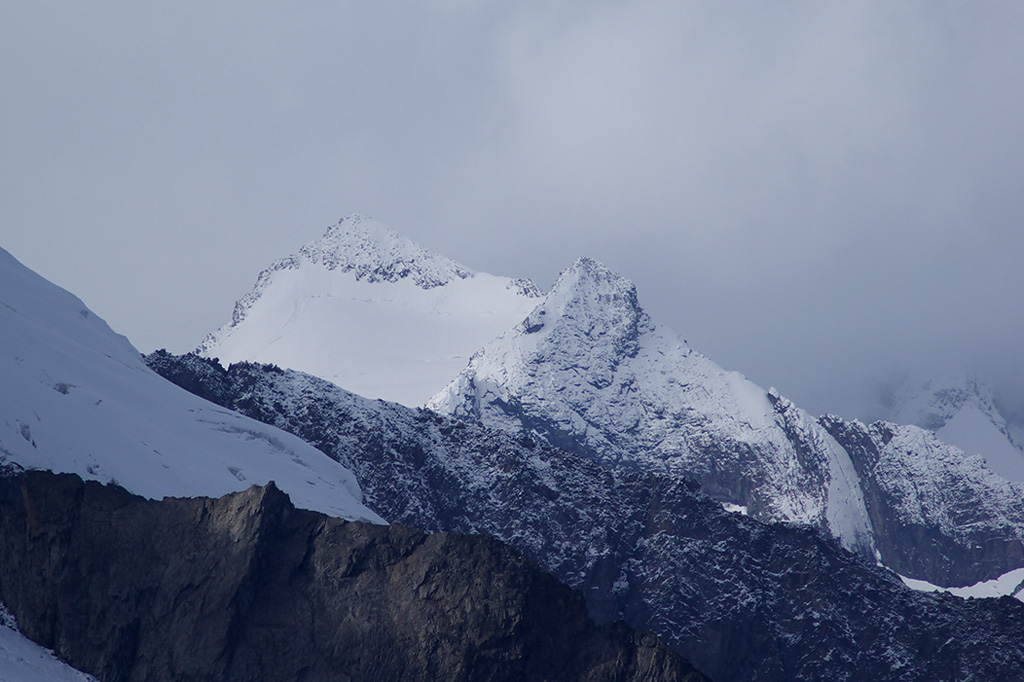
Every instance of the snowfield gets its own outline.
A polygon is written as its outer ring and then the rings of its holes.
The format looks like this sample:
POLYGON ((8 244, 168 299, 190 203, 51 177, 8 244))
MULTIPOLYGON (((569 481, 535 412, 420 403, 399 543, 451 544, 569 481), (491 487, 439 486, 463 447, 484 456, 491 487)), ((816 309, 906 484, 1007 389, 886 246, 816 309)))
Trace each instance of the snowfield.
POLYGON ((963 587, 942 587, 920 580, 900 576, 901 580, 909 587, 915 590, 927 592, 941 591, 963 598, 992 598, 1006 596, 1012 596, 1019 600, 1024 602, 1024 568, 1018 568, 994 579, 963 587))
POLYGON ((361 492, 353 474, 298 438, 202 400, 165 381, 146 367, 140 353, 74 296, 36 275, 0 248, 0 410, 0 466, 41 469, 78 474, 87 479, 118 483, 136 494, 155 499, 171 496, 218 496, 273 480, 291 496, 296 505, 342 518, 384 522, 361 503, 361 492))
POLYGON ((419 407, 465 366, 474 351, 523 319, 539 301, 539 292, 530 280, 516 280, 472 271, 448 259, 433 254, 377 221, 352 215, 329 229, 324 236, 302 247, 299 253, 279 260, 260 274, 255 288, 237 302, 232 322, 209 336, 199 347, 198 353, 228 362, 246 361, 271 363, 317 375, 365 397, 383 399, 419 407))

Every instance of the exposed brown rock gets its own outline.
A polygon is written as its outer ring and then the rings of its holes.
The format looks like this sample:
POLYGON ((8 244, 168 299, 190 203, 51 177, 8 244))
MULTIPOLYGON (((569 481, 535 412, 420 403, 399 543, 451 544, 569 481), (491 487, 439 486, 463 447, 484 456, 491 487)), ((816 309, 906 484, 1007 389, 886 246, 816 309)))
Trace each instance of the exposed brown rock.
POLYGON ((582 597, 537 568, 510 548, 490 538, 443 533, 428 534, 405 527, 350 523, 294 508, 285 494, 272 484, 216 499, 172 499, 156 502, 68 475, 33 472, 0 483, 0 594, 29 638, 51 648, 71 664, 108 682, 174 680, 347 680, 704 680, 653 635, 635 633, 621 624, 597 628, 587 618, 582 597))

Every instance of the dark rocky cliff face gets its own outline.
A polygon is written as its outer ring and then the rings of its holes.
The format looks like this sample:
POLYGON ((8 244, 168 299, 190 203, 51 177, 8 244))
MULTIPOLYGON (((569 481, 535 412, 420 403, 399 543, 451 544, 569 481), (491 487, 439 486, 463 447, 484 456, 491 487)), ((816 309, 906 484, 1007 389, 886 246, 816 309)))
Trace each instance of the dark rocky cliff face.
POLYGON ((875 533, 875 542, 883 561, 904 576, 921 578, 944 585, 969 585, 998 576, 1024 565, 1024 486, 1007 482, 976 466, 970 476, 963 475, 975 458, 949 448, 918 429, 880 421, 867 425, 827 415, 820 419, 821 424, 849 454, 860 478, 866 505, 875 533))
POLYGON ((69 475, 31 472, 0 480, 0 594, 29 638, 53 649, 69 663, 108 682, 135 680, 301 681, 326 680, 570 680, 705 680, 653 635, 635 633, 621 624, 597 627, 587 617, 582 599, 508 547, 488 537, 422 532, 403 527, 350 523, 295 508, 273 484, 216 499, 171 499, 155 502, 69 475))
POLYGON ((602 621, 624 618, 634 627, 652 630, 717 682, 816 680, 1024 680, 1024 605, 1012 599, 964 601, 951 596, 911 592, 892 573, 841 549, 832 541, 807 528, 763 524, 726 511, 687 480, 628 470, 608 471, 595 462, 539 443, 525 434, 511 434, 383 402, 362 399, 313 376, 245 363, 227 369, 199 357, 155 354, 147 360, 158 372, 229 407, 297 434, 356 472, 368 504, 384 517, 433 530, 487 533, 510 543, 567 584, 583 591, 592 615, 602 621))

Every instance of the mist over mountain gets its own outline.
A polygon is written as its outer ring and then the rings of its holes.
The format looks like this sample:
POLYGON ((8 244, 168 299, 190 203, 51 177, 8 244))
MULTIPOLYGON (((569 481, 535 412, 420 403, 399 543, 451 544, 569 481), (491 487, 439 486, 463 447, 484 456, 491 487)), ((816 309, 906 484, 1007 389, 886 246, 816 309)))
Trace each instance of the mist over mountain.
POLYGON ((947 368, 978 370, 1017 425, 1024 423, 1024 324, 1017 312, 1024 283, 1021 178, 1024 155, 1024 9, 1013 3, 864 3, 750 8, 718 3, 704 6, 634 0, 612 3, 428 2, 397 16, 388 6, 317 3, 300 12, 271 4, 248 8, 243 27, 236 11, 187 0, 172 7, 146 5, 126 14, 84 5, 55 16, 41 5, 5 15, 4 62, 24 66, 4 73, 6 146, 4 246, 36 271, 77 294, 140 349, 186 352, 221 325, 262 268, 317 237, 340 215, 362 210, 399 228, 415 241, 481 271, 531 277, 545 290, 576 257, 590 256, 637 283, 650 313, 720 364, 786 396, 815 416, 828 412, 872 422, 875 388, 910 370, 933 376, 947 368))
MULTIPOLYGON (((322 672, 376 682, 397 658, 412 663, 404 678, 438 679, 441 670, 487 670, 515 678, 536 641, 561 664, 614 677, 641 660, 667 670, 652 637, 612 624, 613 639, 559 638, 526 602, 585 603, 591 618, 649 627, 718 682, 1024 680, 1024 320, 1019 292, 1024 291, 1024 4, 869 0, 859 3, 477 2, 236 4, 183 1, 163 3, 10 3, 0 14, 2 219, 0 270, 0 596, 0 681, 73 682, 83 677, 57 660, 81 653, 104 682, 162 677, 258 680, 257 660, 276 679, 316 682, 322 672), (45 472, 73 485, 22 486, 45 472), (443 537, 447 532, 485 533, 497 540, 443 537), (340 653, 352 666, 322 665, 340 653)), ((555 621, 588 631, 580 610, 555 621)))
MULTIPOLYGON (((813 418, 779 394, 722 369, 656 322, 643 310, 633 284, 593 259, 578 259, 543 297, 521 280, 507 279, 500 295, 526 296, 534 306, 525 317, 471 355, 467 365, 430 404, 453 417, 355 396, 327 381, 268 364, 236 363, 227 369, 210 359, 154 353, 146 361, 186 389, 220 404, 220 408, 187 397, 149 372, 134 349, 71 296, 9 259, 4 266, 6 324, 2 368, 21 401, 7 401, 8 428, 0 436, 11 488, 26 467, 62 470, 133 487, 155 497, 236 485, 251 477, 279 476, 305 505, 347 518, 410 520, 430 530, 485 532, 506 541, 584 595, 590 614, 600 622, 620 619, 662 635, 668 644, 720 680, 852 679, 869 667, 875 679, 889 679, 895 666, 922 681, 954 668, 963 680, 1012 679, 1024 666, 1018 632, 1019 600, 968 601, 949 595, 919 595, 875 561, 940 586, 1000 577, 998 594, 1019 595, 1021 586, 1012 582, 1023 559, 1024 489, 992 472, 980 455, 969 455, 915 426, 813 418), (947 642, 941 653, 921 644, 921 638, 947 642), (253 425, 233 409, 269 424, 253 425)), ((362 239, 327 239, 302 254, 328 273, 340 271, 373 293, 404 283, 427 292, 471 279, 467 270, 412 246, 389 230, 373 229, 362 239)), ((19 568, 34 545, 19 546, 18 494, 10 494, 3 519, 12 526, 6 589, 38 571, 19 568)), ((139 665, 151 657, 116 662, 131 630, 115 624, 114 649, 80 651, 89 671, 139 665)), ((26 633, 68 656, 82 639, 50 639, 52 615, 35 626, 26 621, 26 633)), ((235 334, 271 288, 258 286, 239 306, 235 334)), ((6 595, 18 613, 62 613, 26 608, 25 599, 47 599, 48 587, 33 596, 20 589, 6 595)), ((259 518, 225 497, 228 515, 211 530, 259 518)), ((286 600, 276 581, 248 583, 259 593, 286 600)), ((286 309, 310 288, 285 288, 276 303, 286 309)), ((419 320, 424 298, 411 298, 402 320, 419 320)), ((940 405, 981 406, 947 390, 940 405)), ((275 503, 256 503, 276 520, 293 514, 275 503)), ((56 547, 64 547, 66 521, 54 521, 56 547)), ((274 520, 251 540, 257 548, 269 539, 274 520)), ((369 316, 388 297, 365 297, 369 316)), ((210 598, 247 608, 218 589, 210 598)), ((252 559, 271 572, 278 571, 259 553, 252 559)), ((30 535, 39 516, 26 511, 30 535)), ((293 270, 288 259, 270 273, 293 270)), ((286 324, 279 340, 297 334, 286 324)), ((479 290, 485 304, 495 290, 479 290)))

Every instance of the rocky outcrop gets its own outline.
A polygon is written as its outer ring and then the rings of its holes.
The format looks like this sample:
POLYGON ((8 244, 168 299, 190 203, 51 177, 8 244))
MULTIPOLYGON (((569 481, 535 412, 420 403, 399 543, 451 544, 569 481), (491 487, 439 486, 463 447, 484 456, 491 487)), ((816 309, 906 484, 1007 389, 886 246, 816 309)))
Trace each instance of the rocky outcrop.
POLYGON ((427 407, 446 415, 512 431, 527 431, 557 447, 599 460, 608 469, 632 468, 693 478, 718 502, 745 507, 750 515, 767 522, 796 522, 824 529, 849 548, 871 558, 875 554, 871 530, 858 482, 848 456, 812 418, 773 391, 766 391, 735 372, 727 372, 656 322, 641 308, 635 285, 596 261, 583 258, 564 271, 539 305, 523 321, 477 351, 462 372, 428 402, 427 407))
POLYGON ((900 574, 945 585, 970 585, 1024 566, 1024 484, 1003 479, 990 470, 981 456, 968 454, 939 440, 933 433, 914 426, 903 426, 881 421, 868 425, 826 414, 819 422, 848 452, 858 472, 875 535, 875 541, 882 561, 900 574))
POLYGON ((704 680, 653 635, 635 633, 621 624, 596 628, 586 615, 582 597, 555 581, 510 548, 490 538, 442 533, 428 534, 399 525, 384 526, 344 521, 295 508, 273 484, 218 498, 148 500, 70 475, 33 472, 0 481, 0 594, 27 636, 105 682, 136 680, 474 680, 704 680))
POLYGON ((487 533, 513 545, 565 583, 583 591, 592 615, 601 622, 623 618, 634 627, 657 632, 667 643, 718 682, 817 680, 1024 680, 1024 604, 1011 599, 966 601, 947 595, 914 593, 889 571, 841 549, 832 540, 807 527, 763 523, 725 510, 689 480, 623 468, 612 472, 592 459, 554 448, 526 434, 514 434, 384 402, 363 399, 315 377, 246 362, 226 368, 200 357, 155 353, 146 359, 153 369, 230 407, 293 432, 356 471, 368 505, 385 517, 432 530, 487 533))

